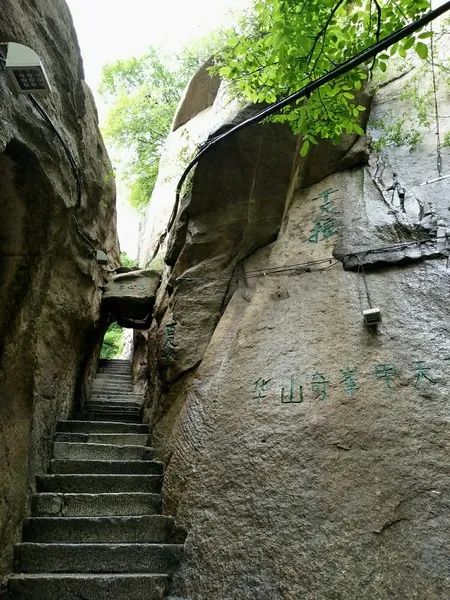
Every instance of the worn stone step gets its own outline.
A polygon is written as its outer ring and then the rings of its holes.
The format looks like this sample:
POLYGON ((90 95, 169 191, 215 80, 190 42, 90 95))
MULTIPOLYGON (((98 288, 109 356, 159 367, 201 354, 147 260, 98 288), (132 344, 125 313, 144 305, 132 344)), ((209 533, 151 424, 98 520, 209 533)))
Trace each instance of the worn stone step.
POLYGON ((113 386, 120 387, 132 387, 132 381, 130 375, 108 375, 106 378, 105 373, 102 373, 103 377, 98 378, 96 377, 92 381, 92 385, 102 387, 104 386, 109 387, 113 386))
POLYGON ((110 396, 104 395, 92 395, 86 403, 85 406, 90 403, 96 403, 109 404, 112 406, 120 406, 122 403, 126 406, 143 406, 143 397, 129 397, 125 395, 110 396))
POLYGON ((183 546, 178 544, 47 544, 25 542, 15 546, 15 561, 16 571, 27 573, 48 572, 46 573, 65 572, 70 568, 70 572, 100 573, 147 572, 155 573, 172 574, 178 566, 182 554, 183 546))
POLYGON ((93 380, 94 381, 103 380, 110 380, 108 379, 122 381, 120 380, 128 381, 132 382, 132 378, 130 373, 123 374, 121 373, 116 374, 112 373, 98 372, 93 380))
POLYGON ((131 381, 132 379, 129 370, 125 369, 120 369, 110 370, 100 369, 96 375, 96 376, 95 380, 98 376, 103 376, 106 378, 111 378, 113 379, 117 377, 121 377, 130 378, 131 381))
POLYGON ((119 445, 95 443, 63 442, 55 442, 53 455, 55 459, 86 459, 93 460, 97 459, 104 460, 152 460, 154 457, 154 449, 143 445, 119 445))
POLYGON ((134 405, 130 406, 124 406, 120 405, 116 406, 112 406, 108 403, 89 403, 84 407, 83 411, 116 415, 119 414, 136 415, 140 415, 143 407, 134 405))
POLYGON ((131 365, 131 361, 130 359, 110 358, 100 358, 99 361, 99 365, 107 365, 111 364, 115 365, 120 364, 126 364, 131 365))
POLYGON ((124 422, 139 422, 140 420, 141 411, 121 409, 119 410, 104 410, 100 407, 93 409, 89 408, 85 409, 80 415, 81 416, 87 417, 92 416, 92 420, 103 419, 108 418, 108 420, 116 420, 120 421, 121 417, 124 422))
POLYGON ((130 423, 139 424, 140 418, 135 416, 134 414, 125 413, 109 414, 111 413, 99 412, 86 411, 82 413, 76 413, 75 416, 76 420, 97 421, 105 421, 106 418, 109 421, 116 421, 124 423, 130 423))
POLYGON ((93 493, 89 494, 77 493, 44 493, 34 494, 32 498, 32 515, 37 517, 56 516, 74 517, 85 516, 104 516, 145 515, 157 514, 161 512, 161 497, 159 493, 124 492, 120 493, 93 493))
POLYGON ((100 374, 106 377, 113 377, 111 378, 122 376, 129 377, 131 378, 130 370, 126 369, 115 369, 107 370, 109 369, 100 368, 100 369, 96 375, 97 378, 100 374))
POLYGON ((124 573, 114 574, 110 573, 100 574, 76 574, 72 573, 46 574, 20 574, 10 577, 8 585, 8 600, 15 600, 111 600, 115 599, 140 600, 162 600, 166 594, 169 576, 161 574, 138 573, 134 574, 124 573))
POLYGON ((94 409, 95 411, 95 407, 105 408, 111 408, 112 410, 116 410, 121 408, 127 410, 140 410, 143 406, 143 401, 138 402, 130 400, 123 400, 119 399, 115 400, 109 398, 104 400, 96 399, 92 399, 85 404, 84 408, 89 410, 94 409))
POLYGON ((92 402, 96 403, 99 402, 104 403, 108 403, 112 405, 117 405, 121 403, 125 403, 127 405, 137 405, 142 406, 144 402, 143 396, 135 397, 129 397, 125 395, 119 395, 115 396, 111 395, 99 395, 93 394, 86 403, 92 402))
POLYGON ((57 432, 54 437, 55 442, 83 443, 84 444, 101 444, 121 446, 146 446, 150 450, 154 450, 148 447, 149 441, 149 434, 119 433, 98 433, 100 434, 91 433, 57 432))
POLYGON ((184 543, 185 535, 183 531, 175 526, 175 522, 173 518, 161 515, 153 515, 149 516, 94 517, 43 517, 26 519, 23 526, 22 537, 23 542, 46 543, 178 543, 184 543))
POLYGON ((113 369, 116 368, 127 368, 131 371, 131 362, 126 360, 103 360, 99 362, 99 368, 113 369))
POLYGON ((135 394, 139 393, 133 390, 133 386, 129 383, 121 383, 113 381, 106 380, 101 382, 93 381, 91 390, 93 393, 100 392, 121 392, 127 394, 135 394))
POLYGON ((36 477, 36 488, 38 492, 83 493, 102 493, 133 492, 160 493, 161 489, 162 479, 162 475, 119 474, 51 474, 49 475, 41 475, 36 477))
POLYGON ((126 396, 135 394, 137 393, 133 391, 133 387, 130 385, 101 384, 97 384, 92 386, 91 391, 91 395, 111 395, 115 396, 118 395, 122 395, 126 396))
POLYGON ((132 376, 131 375, 131 368, 130 366, 122 365, 113 365, 109 366, 100 366, 97 373, 98 376, 98 373, 115 374, 123 374, 132 376))
POLYGON ((135 394, 128 392, 93 392, 89 399, 91 400, 98 399, 103 400, 126 401, 142 403, 144 400, 143 395, 139 394, 135 394))
POLYGON ((107 420, 90 422, 85 419, 81 420, 76 420, 60 421, 57 425, 57 432, 91 433, 95 434, 106 433, 110 434, 123 433, 132 433, 147 434, 149 433, 149 429, 148 425, 140 423, 130 423, 112 422, 107 420))
POLYGON ((108 392, 105 391, 101 392, 93 392, 90 397, 90 400, 98 399, 103 400, 113 400, 132 401, 142 403, 143 401, 143 395, 129 392, 114 391, 108 392))
POLYGON ((163 466, 160 462, 145 460, 86 460, 80 459, 76 460, 64 459, 52 459, 50 465, 51 473, 56 474, 151 474, 161 474, 163 470, 163 466))

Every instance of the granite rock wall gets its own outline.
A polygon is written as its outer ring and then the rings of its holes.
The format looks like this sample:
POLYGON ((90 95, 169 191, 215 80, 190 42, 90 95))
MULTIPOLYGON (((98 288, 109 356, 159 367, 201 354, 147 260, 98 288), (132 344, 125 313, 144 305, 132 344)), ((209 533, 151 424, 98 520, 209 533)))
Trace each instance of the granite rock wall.
MULTIPOLYGON (((167 263, 155 308, 156 319, 151 329, 135 336, 135 368, 148 379, 146 417, 154 426, 154 442, 165 463, 164 506, 188 532, 184 560, 173 581, 172 600, 388 600, 442 600, 448 596, 450 576, 445 548, 448 544, 448 430, 445 417, 450 388, 449 274, 450 178, 436 179, 436 132, 432 124, 419 123, 420 140, 413 146, 408 138, 376 144, 387 133, 392 114, 408 119, 408 96, 417 70, 382 83, 370 104, 369 138, 345 140, 337 148, 324 143, 306 162, 299 162, 297 140, 281 127, 259 125, 227 141, 196 168, 164 248, 167 263), (364 326, 363 311, 372 306, 380 308, 383 320, 375 329, 364 326)), ((449 94, 443 86, 438 97, 442 115, 448 114, 449 94)), ((143 237, 140 256, 155 246, 157 236, 143 237)), ((450 150, 442 146, 442 161, 450 174, 450 150)), ((442 119, 441 133, 448 131, 449 123, 442 119)))
POLYGON ((39 54, 48 74, 52 90, 49 95, 36 97, 65 141, 77 164, 82 196, 78 196, 76 179, 61 142, 26 95, 16 94, 6 73, 0 67, 0 578, 12 568, 12 543, 18 539, 35 475, 47 469, 51 441, 56 422, 72 413, 78 398, 75 387, 82 387, 83 372, 102 333, 99 328, 101 289, 108 277, 108 270, 117 264, 118 248, 116 234, 115 193, 110 164, 98 128, 96 110, 91 93, 84 80, 82 61, 70 13, 64 0, 3 0, 0 4, 0 44, 14 41, 31 47, 39 54), (111 260, 107 268, 101 267, 94 259, 95 249, 104 249, 111 260))

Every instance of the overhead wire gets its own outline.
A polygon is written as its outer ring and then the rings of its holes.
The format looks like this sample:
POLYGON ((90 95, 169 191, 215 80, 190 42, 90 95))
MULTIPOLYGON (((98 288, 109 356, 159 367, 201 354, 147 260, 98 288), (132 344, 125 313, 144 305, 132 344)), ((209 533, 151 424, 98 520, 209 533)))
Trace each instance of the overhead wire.
MULTIPOLYGON (((337 258, 331 257, 298 263, 258 269, 246 271, 243 275, 236 277, 237 280, 250 278, 261 277, 283 274, 287 273, 300 274, 326 270, 343 263, 347 259, 356 257, 358 274, 363 274, 363 278, 365 278, 364 264, 361 260, 361 256, 365 257, 370 254, 395 252, 412 246, 435 242, 441 239, 448 239, 446 235, 442 235, 418 240, 413 240, 369 249, 357 252, 348 253, 337 258)), ((176 280, 177 282, 190 281, 203 281, 212 283, 218 281, 229 281, 231 276, 223 277, 214 277, 181 275, 176 280)), ((365 284, 369 305, 371 307, 370 295, 366 280, 365 284)))
POLYGON ((432 80, 434 99, 434 104, 436 127, 436 137, 437 167, 438 179, 442 179, 442 169, 443 165, 442 160, 441 144, 440 129, 440 122, 438 101, 437 94, 437 85, 436 78, 435 59, 434 36, 433 26, 431 22, 430 27, 431 34, 430 41, 431 67, 432 75, 432 80))

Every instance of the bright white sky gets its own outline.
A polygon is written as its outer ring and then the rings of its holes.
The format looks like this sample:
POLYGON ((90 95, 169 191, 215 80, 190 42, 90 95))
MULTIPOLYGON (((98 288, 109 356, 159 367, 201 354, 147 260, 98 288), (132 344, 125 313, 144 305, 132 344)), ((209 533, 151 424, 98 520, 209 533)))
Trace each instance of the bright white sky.
MULTIPOLYGON (((220 26, 230 24, 233 18, 231 13, 249 5, 249 0, 66 0, 71 10, 77 32, 84 63, 85 76, 96 97, 100 115, 104 116, 104 108, 97 93, 102 66, 117 59, 141 55, 149 45, 160 46, 166 53, 177 52, 191 40, 201 37, 220 26)), ((118 225, 121 248, 134 258, 137 254, 138 218, 125 202, 124 193, 119 186, 118 203, 118 225)))

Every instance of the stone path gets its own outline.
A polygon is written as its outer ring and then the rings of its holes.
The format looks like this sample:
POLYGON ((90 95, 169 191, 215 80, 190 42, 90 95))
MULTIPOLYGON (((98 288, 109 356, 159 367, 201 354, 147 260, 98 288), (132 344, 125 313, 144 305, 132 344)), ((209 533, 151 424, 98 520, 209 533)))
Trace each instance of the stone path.
POLYGON ((184 534, 175 525, 172 518, 161 515, 162 464, 154 460, 154 450, 148 446, 149 427, 141 423, 142 396, 133 392, 128 361, 102 361, 94 383, 90 400, 75 420, 59 422, 55 436, 53 456, 49 474, 36 477, 36 492, 32 499, 32 516, 24 522, 22 542, 15 547, 15 574, 9 579, 8 594, 9 599, 84 600, 122 599, 133 600, 160 600, 164 596, 170 576, 177 567, 183 548, 184 534))

